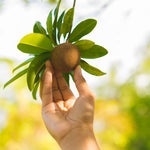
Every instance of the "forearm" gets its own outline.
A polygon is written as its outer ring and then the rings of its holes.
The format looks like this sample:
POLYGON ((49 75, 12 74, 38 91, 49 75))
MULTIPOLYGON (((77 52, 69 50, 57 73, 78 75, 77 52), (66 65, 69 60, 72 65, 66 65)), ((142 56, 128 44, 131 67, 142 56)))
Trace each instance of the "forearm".
POLYGON ((62 149, 63 150, 100 150, 97 143, 94 135, 93 130, 90 129, 86 127, 84 128, 76 128, 74 129, 61 140, 59 144, 62 149))

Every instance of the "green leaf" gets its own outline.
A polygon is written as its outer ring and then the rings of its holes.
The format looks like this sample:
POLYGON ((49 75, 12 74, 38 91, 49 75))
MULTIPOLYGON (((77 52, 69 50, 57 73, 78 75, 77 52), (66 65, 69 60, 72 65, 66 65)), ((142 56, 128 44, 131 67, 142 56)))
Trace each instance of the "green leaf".
POLYGON ((62 33, 61 32, 62 23, 64 15, 65 15, 65 11, 63 11, 58 20, 57 29, 58 27, 58 33, 57 38, 58 36, 58 40, 60 43, 60 38, 62 33))
POLYGON ((90 65, 88 63, 81 59, 80 64, 82 68, 82 69, 91 74, 97 76, 101 76, 107 74, 103 72, 97 68, 90 65))
POLYGON ((38 21, 34 24, 33 31, 35 33, 39 33, 47 35, 46 34, 46 30, 44 29, 39 21, 38 21))
POLYGON ((109 52, 103 47, 98 45, 94 45, 94 46, 86 50, 80 50, 81 57, 83 58, 92 59, 101 57, 107 54, 109 52))
POLYGON ((59 1, 55 10, 54 14, 55 16, 53 26, 53 38, 55 42, 56 43, 57 43, 56 38, 56 33, 57 21, 59 9, 61 1, 62 0, 59 0, 59 1))
POLYGON ((45 68, 45 64, 39 71, 36 75, 34 83, 36 83, 40 78, 43 71, 44 73, 45 68))
POLYGON ((73 42, 78 40, 92 31, 95 27, 97 23, 98 22, 94 19, 87 19, 83 21, 78 24, 72 32, 69 39, 69 42, 73 42))
POLYGON ((69 73, 63 73, 63 76, 66 81, 69 87, 69 73))
POLYGON ((6 58, 0 58, 0 61, 3 62, 7 63, 11 66, 13 66, 14 62, 13 60, 6 58))
POLYGON ((54 16, 58 15, 59 8, 60 6, 61 0, 59 0, 57 4, 57 6, 54 11, 54 16))
POLYGON ((21 39, 19 44, 17 46, 19 50, 25 53, 33 54, 37 55, 42 53, 52 51, 53 49, 52 43, 51 42, 47 36, 39 33, 32 33, 30 34, 29 34, 25 36, 21 39))
POLYGON ((6 83, 5 82, 4 88, 16 80, 22 76, 27 73, 28 69, 28 68, 22 71, 17 74, 6 83))
POLYGON ((54 10, 51 10, 47 18, 47 22, 46 22, 48 34, 49 34, 49 37, 51 41, 54 45, 57 43, 54 42, 53 35, 53 29, 52 16, 52 11, 54 10))
POLYGON ((77 47, 78 47, 80 51, 83 51, 88 49, 94 46, 95 43, 93 41, 87 40, 81 40, 74 43, 77 47))
POLYGON ((39 88, 40 82, 40 78, 36 83, 33 89, 32 94, 33 99, 36 100, 38 98, 36 96, 38 88, 39 88))
POLYGON ((72 27, 74 12, 74 8, 70 8, 72 9, 69 9, 66 13, 64 17, 64 21, 61 29, 65 39, 67 33, 69 33, 72 27))
POLYGON ((74 78, 74 71, 73 71, 69 73, 72 78, 72 79, 75 83, 74 78))
POLYGON ((36 56, 35 57, 31 63, 28 68, 27 77, 27 84, 30 91, 32 91, 32 90, 34 86, 35 81, 37 73, 38 73, 45 63, 45 61, 49 59, 50 57, 50 53, 46 53, 36 56))
POLYGON ((42 68, 39 72, 38 75, 38 80, 36 82, 34 87, 32 91, 32 95, 33 99, 37 100, 35 99, 38 99, 36 97, 37 91, 39 87, 41 79, 43 75, 45 68, 45 66, 43 67, 42 68))
POLYGON ((13 69, 12 73, 13 71, 13 73, 20 68, 26 65, 31 62, 34 58, 33 56, 32 58, 30 58, 25 61, 13 69))

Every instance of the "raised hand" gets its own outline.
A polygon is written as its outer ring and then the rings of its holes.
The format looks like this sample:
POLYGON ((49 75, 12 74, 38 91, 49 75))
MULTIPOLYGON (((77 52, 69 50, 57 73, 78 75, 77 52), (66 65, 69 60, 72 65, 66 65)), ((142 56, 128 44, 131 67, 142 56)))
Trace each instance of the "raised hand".
MULTIPOLYGON (((90 135, 92 138, 93 143, 96 143, 93 132, 93 125, 94 107, 95 99, 93 94, 91 91, 82 75, 80 66, 77 67, 74 72, 74 79, 77 89, 79 93, 79 97, 75 99, 75 97, 70 89, 67 84, 61 73, 54 70, 49 60, 46 63, 46 68, 41 81, 40 91, 40 95, 42 100, 42 113, 43 119, 48 130, 51 135, 52 135, 62 148, 64 147, 64 149, 69 149, 69 146, 73 146, 74 145, 67 144, 67 148, 66 145, 68 142, 76 144, 76 139, 73 139, 76 134, 84 132, 83 137, 87 137, 90 135)), ((75 149, 78 147, 74 147, 75 149)))

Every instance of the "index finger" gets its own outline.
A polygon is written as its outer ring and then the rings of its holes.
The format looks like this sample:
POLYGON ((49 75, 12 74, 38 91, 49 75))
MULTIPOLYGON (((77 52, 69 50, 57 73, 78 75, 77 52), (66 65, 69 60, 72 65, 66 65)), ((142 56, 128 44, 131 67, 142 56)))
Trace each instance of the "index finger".
POLYGON ((79 93, 80 96, 84 95, 85 96, 93 96, 94 98, 94 96, 86 81, 83 76, 81 72, 81 67, 79 66, 77 66, 74 72, 74 76, 75 84, 79 93))
POLYGON ((45 65, 46 65, 46 68, 42 77, 40 87, 40 96, 42 101, 42 105, 44 106, 47 105, 53 101, 52 90, 52 80, 53 72, 53 68, 50 62, 51 61, 47 61, 45 65))

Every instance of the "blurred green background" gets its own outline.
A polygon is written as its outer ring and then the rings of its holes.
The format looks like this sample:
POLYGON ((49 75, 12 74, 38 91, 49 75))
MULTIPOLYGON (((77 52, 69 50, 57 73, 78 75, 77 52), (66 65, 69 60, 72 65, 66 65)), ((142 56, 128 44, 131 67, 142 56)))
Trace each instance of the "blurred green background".
MULTIPOLYGON (((108 57, 103 58, 104 63, 96 60, 96 65, 103 64, 102 68, 107 72, 107 76, 96 78, 92 75, 89 79, 86 73, 83 72, 92 89, 96 94, 95 118, 94 123, 94 130, 98 143, 102 150, 150 150, 150 75, 150 32, 147 32, 147 36, 141 41, 141 45, 137 46, 134 54, 135 56, 136 63, 132 64, 132 60, 128 57, 124 60, 120 53, 117 51, 112 51, 117 47, 113 47, 107 40, 109 37, 104 41, 97 36, 96 41, 100 40, 110 53, 108 57), (125 66, 134 66, 128 69, 125 66), (121 65, 122 61, 125 62, 125 65, 121 65), (117 57, 122 59, 123 60, 117 60, 117 57), (122 72, 122 69, 126 70, 126 72, 122 72), (112 58, 114 55, 118 56, 112 58)), ((0 65, 1 70, 0 73, 0 150, 51 150, 59 150, 60 148, 52 137, 48 133, 42 121, 41 112, 41 105, 40 100, 36 101, 33 100, 27 88, 25 77, 17 81, 4 90, 2 89, 4 84, 12 75, 11 70, 26 57, 19 55, 20 59, 11 54, 5 53, 5 49, 1 48, 0 65)), ((87 0, 87 3, 92 6, 90 15, 86 14, 82 16, 81 10, 79 15, 77 12, 76 21, 90 16, 99 19, 98 13, 102 14, 107 10, 108 13, 111 8, 112 4, 118 1, 114 0, 93 1, 93 3, 97 3, 102 5, 98 5, 99 9, 95 9, 95 5, 91 5, 92 1, 91 0, 87 0)), ((25 11, 28 10, 31 5, 42 4, 47 10, 55 5, 57 1, 55 0, 16 0, 22 3, 25 11)), ((0 0, 0 15, 4 14, 8 0, 0 0)), ((67 8, 71 5, 70 1, 64 0, 62 8, 67 8)), ((121 43, 129 46, 128 53, 133 53, 129 50, 131 45, 137 45, 133 42, 130 44, 124 41, 121 43)), ((6 24, 6 28, 0 26, 0 35, 2 32, 7 32, 8 27, 6 24)), ((113 44, 118 46, 118 49, 123 49, 117 40, 113 44)), ((145 30, 143 25, 138 31, 139 37, 142 30, 145 30)), ((10 21, 10 28, 13 23, 12 18, 4 18, 10 21)), ((130 7, 130 12, 128 8, 126 13, 130 14, 132 11, 132 7, 130 7)), ((114 31, 113 36, 119 37, 120 35, 114 31)), ((19 37, 18 39, 25 35, 21 32, 21 36, 16 33, 19 37)), ((121 20, 126 20, 127 18, 122 17, 121 20)), ((107 37, 110 33, 105 32, 107 37)), ((25 25, 20 28, 26 28, 26 25, 25 25)), ((119 30, 123 32, 123 27, 119 30)), ((111 19, 111 13, 108 15, 111 19)), ((14 47, 14 52, 17 51, 14 47)), ((108 29, 109 32, 112 29, 108 29)), ((5 41, 0 41, 1 43, 5 41)), ((136 5, 137 3, 132 4, 136 5)))

